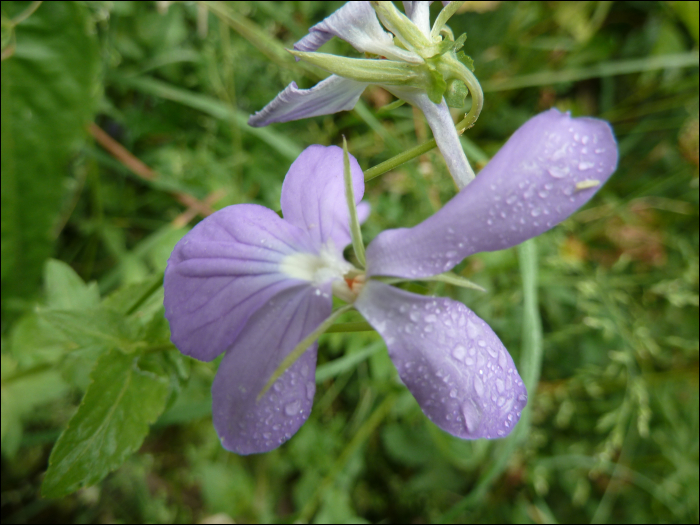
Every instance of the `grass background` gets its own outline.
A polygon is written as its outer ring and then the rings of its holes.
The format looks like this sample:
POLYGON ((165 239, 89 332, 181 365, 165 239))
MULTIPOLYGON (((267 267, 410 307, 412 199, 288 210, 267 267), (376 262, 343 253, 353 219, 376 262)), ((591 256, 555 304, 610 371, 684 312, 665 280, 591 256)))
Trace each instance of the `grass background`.
MULTIPOLYGON (((253 130, 244 122, 292 81, 309 88, 326 74, 296 61, 284 51, 342 2, 237 2, 233 3, 95 2, 41 4, 3 2, 3 114, 2 523, 83 522, 465 522, 695 522, 698 518, 698 22, 697 2, 470 2, 449 22, 455 34, 468 33, 466 45, 486 94, 483 114, 461 140, 474 166, 481 168, 520 124, 549 107, 607 119, 616 131, 621 157, 618 171, 587 207, 527 247, 471 256, 455 270, 486 288, 486 294, 438 284, 427 291, 460 299, 491 325, 519 364, 530 343, 542 350, 539 385, 530 394, 530 413, 520 432, 506 440, 465 442, 444 434, 426 419, 397 376, 376 333, 327 334, 321 338, 315 405, 310 419, 288 443, 268 454, 241 458, 222 449, 211 423, 210 388, 217 364, 183 360, 184 378, 138 451, 101 482, 58 500, 39 496, 50 450, 83 396, 92 360, 57 361, 27 334, 32 312, 59 293, 41 284, 48 256, 65 262, 104 296, 159 275, 174 244, 200 218, 194 198, 210 210, 250 201, 278 209, 282 179, 295 156, 309 144, 341 144, 343 134, 364 170, 431 137, 423 116, 407 105, 386 113, 379 109, 394 99, 381 88, 369 87, 353 111, 253 130), (54 54, 34 54, 23 46, 32 40, 48 46, 54 54), (542 325, 541 345, 532 337, 533 321, 542 325), (43 60, 44 68, 22 68, 27 59, 43 60), (26 107, 39 108, 28 126, 26 107)), ((454 186, 436 150, 366 184, 373 213, 363 228, 366 243, 383 229, 417 224, 454 195, 454 186)), ((352 47, 335 38, 323 51, 357 57, 352 47)))

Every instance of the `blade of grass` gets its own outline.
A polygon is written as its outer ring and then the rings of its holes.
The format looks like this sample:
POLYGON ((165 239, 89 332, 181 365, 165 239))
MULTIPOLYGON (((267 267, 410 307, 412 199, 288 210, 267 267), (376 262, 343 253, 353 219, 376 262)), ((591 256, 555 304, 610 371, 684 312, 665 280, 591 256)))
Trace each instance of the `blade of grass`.
POLYGON ((229 122, 233 120, 239 125, 241 130, 261 140, 286 158, 293 160, 301 153, 302 148, 284 135, 266 127, 254 128, 247 125, 249 115, 240 110, 209 96, 196 93, 144 76, 137 77, 122 77, 114 80, 120 83, 141 92, 176 102, 201 111, 219 119, 229 122))

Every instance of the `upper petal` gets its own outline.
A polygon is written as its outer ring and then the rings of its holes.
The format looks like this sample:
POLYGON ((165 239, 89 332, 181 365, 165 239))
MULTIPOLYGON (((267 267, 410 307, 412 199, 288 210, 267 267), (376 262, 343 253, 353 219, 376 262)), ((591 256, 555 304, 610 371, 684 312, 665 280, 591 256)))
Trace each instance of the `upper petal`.
POLYGON ((463 188, 474 179, 474 174, 469 164, 460 142, 458 133, 448 107, 444 99, 438 104, 433 103, 425 93, 414 93, 398 88, 393 90, 399 98, 403 98, 418 107, 423 112, 432 131, 438 147, 444 158, 450 173, 459 189, 463 188))
POLYGON ((510 355, 491 328, 463 304, 447 298, 422 297, 371 279, 365 286, 355 303, 356 307, 385 340, 389 354, 403 381, 417 400, 423 411, 436 425, 453 435, 466 439, 503 437, 509 433, 518 421, 527 401, 527 392, 510 355))
POLYGON ((434 215, 413 228, 383 231, 369 246, 366 253, 369 275, 386 275, 410 278, 433 275, 449 270, 464 258, 474 253, 508 248, 546 231, 565 219, 589 200, 614 172, 618 157, 617 145, 609 124, 601 120, 589 118, 575 118, 552 109, 533 118, 520 127, 475 179, 434 215), (593 188, 590 181, 599 181, 593 188))
POLYGON ((252 316, 231 350, 223 358, 212 387, 214 425, 225 449, 241 454, 261 453, 277 448, 297 431, 310 415, 315 389, 315 372, 317 349, 316 342, 285 372, 258 401, 257 397, 278 366, 300 341, 315 329, 331 312, 330 284, 319 294, 311 287, 303 285, 282 292, 252 316))
POLYGON ((403 1, 404 10, 409 19, 417 26, 426 37, 430 38, 431 27, 430 26, 430 4, 433 2, 425 1, 403 1))
MULTIPOLYGON (((291 166, 286 176, 282 187, 281 206, 285 220, 307 232, 317 243, 327 245, 331 243, 340 253, 351 241, 349 226, 349 213, 346 200, 343 173, 343 150, 336 146, 323 147, 317 144, 305 149, 291 166)), ((359 204, 364 192, 364 179, 362 170, 354 157, 349 155, 355 202, 359 204)))
POLYGON ((164 296, 165 314, 171 329, 171 339, 181 352, 201 360, 210 360, 230 348, 250 316, 277 294, 290 287, 298 286, 300 281, 290 278, 279 271, 280 262, 288 255, 301 252, 317 253, 318 247, 305 232, 280 218, 269 209, 254 204, 242 204, 224 208, 203 220, 178 242, 168 262, 164 279, 164 296))
POLYGON ((310 89, 298 89, 296 83, 292 82, 267 105, 249 118, 248 125, 255 127, 260 127, 275 122, 286 122, 315 116, 331 114, 341 111, 353 109, 361 94, 368 84, 340 77, 335 75, 331 75, 310 89))
POLYGON ((371 53, 396 60, 402 60, 412 62, 421 62, 422 60, 415 54, 398 47, 393 43, 393 35, 383 29, 370 2, 366 1, 349 2, 322 21, 309 29, 309 34, 293 45, 295 50, 307 52, 316 50, 334 35, 348 42, 358 51, 371 53))

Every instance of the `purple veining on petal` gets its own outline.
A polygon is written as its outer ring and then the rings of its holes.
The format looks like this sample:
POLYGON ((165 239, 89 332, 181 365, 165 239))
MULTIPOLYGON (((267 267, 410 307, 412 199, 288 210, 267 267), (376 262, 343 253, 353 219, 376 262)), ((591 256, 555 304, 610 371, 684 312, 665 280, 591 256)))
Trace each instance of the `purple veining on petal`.
POLYGON ((368 281, 354 305, 384 339, 390 356, 402 380, 413 394, 425 414, 440 428, 460 438, 467 439, 504 437, 512 431, 527 402, 527 392, 511 357, 499 339, 487 324, 462 304, 450 299, 419 296, 376 281, 368 281))
POLYGON ((575 118, 552 109, 529 120, 518 130, 474 180, 435 214, 413 228, 384 231, 369 245, 367 251, 368 275, 384 275, 413 278, 435 275, 449 270, 466 257, 474 253, 508 248, 544 232, 561 222, 586 203, 615 171, 618 157, 617 145, 609 124, 605 121, 589 118, 575 118), (598 181, 598 186, 590 187, 589 181, 598 181))
POLYGON ((334 75, 331 75, 310 89, 299 89, 296 83, 292 82, 267 105, 249 118, 248 125, 255 127, 261 127, 276 122, 286 122, 311 117, 330 114, 354 108, 361 94, 369 84, 359 82, 334 75))
POLYGON ((234 346, 222 360, 212 388, 214 425, 224 447, 239 454, 262 453, 276 448, 291 437, 307 419, 311 410, 315 390, 316 342, 271 386, 258 402, 257 397, 272 374, 297 343, 317 327, 331 313, 330 284, 322 286, 322 293, 318 295, 313 287, 297 286, 279 294, 249 319, 234 346))
MULTIPOLYGON (((331 242, 340 253, 351 241, 349 226, 349 215, 345 193, 343 170, 343 150, 336 146, 324 147, 317 144, 305 149, 291 166, 282 186, 281 204, 283 215, 286 221, 306 231, 319 245, 331 242)), ((355 202, 360 203, 364 193, 364 178, 363 173, 356 159, 349 155, 355 202)))
POLYGON ((230 348, 248 318, 277 294, 300 283, 278 272, 279 262, 287 255, 297 252, 315 252, 318 248, 304 231, 281 219, 271 210, 257 205, 243 204, 225 208, 203 220, 178 242, 169 260, 164 279, 165 313, 171 328, 171 339, 181 352, 207 362, 230 348))

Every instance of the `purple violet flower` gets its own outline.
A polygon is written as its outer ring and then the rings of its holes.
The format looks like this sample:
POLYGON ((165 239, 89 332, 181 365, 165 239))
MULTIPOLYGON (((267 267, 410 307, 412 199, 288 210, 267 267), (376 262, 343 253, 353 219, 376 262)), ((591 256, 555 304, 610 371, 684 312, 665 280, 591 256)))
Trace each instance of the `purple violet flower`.
POLYGON ((444 8, 431 30, 428 2, 403 2, 406 14, 401 13, 391 2, 350 1, 325 19, 309 29, 309 34, 294 44, 294 56, 334 73, 310 89, 301 89, 293 82, 265 107, 249 118, 249 125, 259 127, 275 122, 284 122, 353 109, 367 85, 377 84, 423 111, 451 174, 460 190, 472 180, 474 175, 462 148, 447 102, 456 107, 463 107, 468 88, 473 99, 469 119, 473 124, 481 110, 483 97, 480 85, 467 65, 472 62, 459 51, 465 39, 454 40, 445 23, 458 5, 444 8), (347 41, 357 50, 374 58, 349 58, 315 52, 334 36, 347 41), (451 95, 453 87, 460 95, 451 95), (389 32, 383 29, 380 19, 389 32))
MULTIPOLYGON (((228 206, 200 222, 175 247, 165 274, 165 307, 175 345, 184 353, 206 362, 225 352, 213 385, 213 422, 224 447, 241 455, 272 450, 290 438, 309 416, 315 391, 316 342, 257 399, 285 356, 331 314, 333 293, 352 303, 383 338, 400 377, 428 417, 443 430, 465 439, 502 437, 513 429, 527 400, 527 392, 510 355, 492 329, 463 304, 448 298, 418 296, 375 279, 379 276, 418 278, 441 274, 472 253, 508 248, 552 228, 588 201, 616 169, 618 152, 609 124, 592 118, 574 118, 553 109, 534 117, 518 129, 475 180, 434 215, 413 228, 384 231, 366 248, 367 271, 358 270, 343 259, 343 248, 350 243, 349 214, 345 201, 342 150, 337 147, 310 146, 293 163, 283 183, 281 202, 284 218, 261 206, 250 204, 228 206)), ((355 200, 359 202, 364 192, 363 174, 355 158, 350 158, 355 200)))

